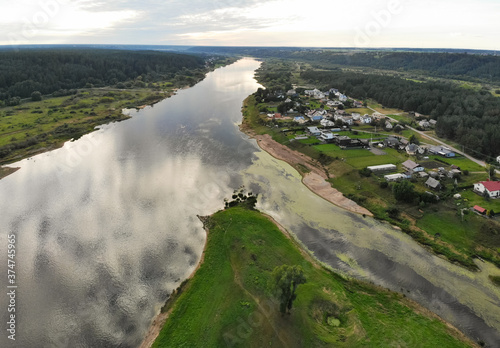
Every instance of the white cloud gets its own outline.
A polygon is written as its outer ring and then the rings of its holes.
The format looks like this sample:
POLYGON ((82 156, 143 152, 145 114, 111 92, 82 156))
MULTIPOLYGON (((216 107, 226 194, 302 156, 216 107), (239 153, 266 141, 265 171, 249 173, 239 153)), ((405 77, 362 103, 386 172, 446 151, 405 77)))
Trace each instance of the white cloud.
POLYGON ((102 12, 91 11, 92 7, 100 5, 96 2, 84 0, 71 2, 64 0, 25 0, 20 2, 7 4, 0 17, 3 24, 0 28, 0 36, 8 39, 1 44, 22 44, 39 43, 40 38, 46 39, 52 37, 51 42, 58 38, 72 38, 77 36, 109 30, 118 24, 136 18, 141 14, 137 11, 131 10, 102 11, 102 12))
POLYGON ((247 0, 188 0, 108 0, 21 0, 8 2, 4 2, 0 16, 0 37, 22 37, 28 23, 34 24, 38 35, 29 37, 24 43, 44 43, 48 42, 158 44, 237 45, 328 46, 357 46, 357 41, 373 47, 379 46, 481 48, 498 49, 500 30, 497 20, 500 16, 500 3, 495 0, 478 0, 472 3, 468 0, 274 0, 269 1, 247 0), (45 20, 44 13, 49 15, 49 20, 45 20), (461 33, 456 36, 449 33, 461 33), (399 11, 392 11, 395 6, 399 11), (363 35, 365 40, 358 39, 363 35))

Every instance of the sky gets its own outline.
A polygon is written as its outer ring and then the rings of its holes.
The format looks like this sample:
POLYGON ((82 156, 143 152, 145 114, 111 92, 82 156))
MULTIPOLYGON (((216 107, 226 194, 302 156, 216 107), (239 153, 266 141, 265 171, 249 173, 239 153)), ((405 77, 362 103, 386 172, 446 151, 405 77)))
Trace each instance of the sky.
POLYGON ((250 0, 116 0, 0 0, 0 45, 47 44, 130 44, 163 45, 240 46, 358 47, 397 47, 479 49, 500 50, 500 0, 494 0, 323 0, 270 0, 266 1, 250 0))

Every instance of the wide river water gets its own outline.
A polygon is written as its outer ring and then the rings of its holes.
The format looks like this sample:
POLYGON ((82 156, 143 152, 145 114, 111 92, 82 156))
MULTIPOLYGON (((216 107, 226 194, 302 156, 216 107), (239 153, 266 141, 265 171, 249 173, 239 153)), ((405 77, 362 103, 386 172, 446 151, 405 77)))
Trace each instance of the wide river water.
POLYGON ((15 163, 22 169, 0 181, 0 287, 0 318, 3 323, 0 335, 0 347, 138 347, 154 316, 173 289, 192 272, 199 260, 205 240, 205 233, 196 215, 208 215, 223 207, 223 200, 242 184, 260 195, 258 207, 296 235, 319 259, 338 271, 406 294, 459 328, 475 340, 482 340, 494 348, 500 341, 500 292, 487 278, 488 273, 500 275, 500 270, 486 263, 478 263, 483 272, 470 272, 432 255, 405 235, 384 223, 347 212, 319 198, 303 185, 297 172, 287 164, 271 157, 239 131, 242 101, 259 87, 252 75, 260 63, 252 59, 243 59, 232 65, 218 69, 197 85, 155 105, 139 111, 130 111, 132 119, 108 125, 61 148, 15 163), (9 300, 7 285, 7 235, 16 235, 15 276, 16 341, 8 340, 9 300))

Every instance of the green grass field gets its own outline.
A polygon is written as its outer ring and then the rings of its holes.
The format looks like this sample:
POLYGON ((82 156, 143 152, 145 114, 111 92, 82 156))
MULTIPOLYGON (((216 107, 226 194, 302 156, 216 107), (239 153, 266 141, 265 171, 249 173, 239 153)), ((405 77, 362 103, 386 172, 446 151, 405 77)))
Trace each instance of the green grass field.
POLYGON ((153 347, 379 347, 471 347, 471 343, 456 338, 456 332, 436 318, 422 315, 417 306, 399 294, 386 291, 358 281, 347 280, 316 265, 270 221, 258 212, 236 207, 214 214, 208 222, 210 228, 203 264, 170 306, 172 310, 153 347), (283 264, 300 265, 304 270, 307 282, 297 288, 297 297, 290 315, 281 315, 277 303, 269 289, 272 269, 283 264))
POLYGON ((348 113, 359 113, 360 115, 364 115, 366 114, 371 115, 375 112, 374 111, 368 108, 349 108, 351 109, 346 109, 344 110, 348 113))
POLYGON ((470 250, 473 246, 473 241, 480 226, 478 223, 477 219, 467 216, 462 222, 460 215, 457 214, 457 211, 447 210, 442 209, 438 212, 429 211, 417 222, 417 226, 423 229, 431 235, 438 233, 441 235, 440 239, 453 245, 463 251, 470 250))
POLYGON ((465 157, 460 156, 449 158, 445 158, 441 156, 436 155, 432 155, 428 157, 431 159, 438 159, 441 161, 445 162, 449 165, 455 165, 459 167, 462 171, 467 170, 470 172, 484 172, 486 175, 486 171, 485 168, 474 162, 465 157))

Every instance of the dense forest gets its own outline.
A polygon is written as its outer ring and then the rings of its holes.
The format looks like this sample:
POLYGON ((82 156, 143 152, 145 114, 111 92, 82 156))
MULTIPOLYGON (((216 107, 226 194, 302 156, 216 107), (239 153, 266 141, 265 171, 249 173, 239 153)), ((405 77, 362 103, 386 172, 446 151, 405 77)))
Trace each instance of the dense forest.
POLYGON ((412 52, 396 51, 387 49, 383 50, 360 52, 354 49, 317 49, 293 48, 237 47, 206 48, 200 47, 191 49, 191 51, 206 51, 230 54, 241 54, 250 55, 260 58, 274 58, 289 59, 307 62, 317 66, 326 67, 338 66, 343 67, 362 67, 385 70, 423 73, 430 76, 492 83, 500 84, 500 56, 486 53, 480 54, 453 52, 443 52, 439 53, 433 52, 412 52))
POLYGON ((400 52, 377 52, 346 54, 342 54, 325 51, 326 52, 304 53, 296 52, 297 59, 306 59, 311 62, 315 62, 321 65, 331 65, 365 67, 379 69, 389 70, 422 72, 430 76, 456 79, 500 83, 500 57, 491 55, 479 55, 460 53, 422 53, 400 52))
POLYGON ((94 86, 99 87, 135 79, 140 76, 144 82, 175 78, 176 73, 183 72, 189 77, 189 70, 204 68, 204 59, 199 56, 151 51, 140 51, 65 49, 26 49, 15 52, 11 51, 0 51, 0 101, 4 101, 8 105, 10 100, 30 97, 35 90, 43 94, 48 94, 63 90, 94 86))
POLYGON ((477 91, 463 88, 450 84, 435 82, 419 83, 396 77, 365 74, 337 70, 329 71, 308 70, 301 73, 302 78, 311 82, 324 89, 334 87, 351 96, 358 99, 372 98, 388 107, 398 108, 408 111, 414 111, 428 115, 438 120, 436 131, 439 136, 453 140, 464 146, 466 151, 478 157, 498 156, 500 151, 500 98, 496 98, 486 90, 477 91))

